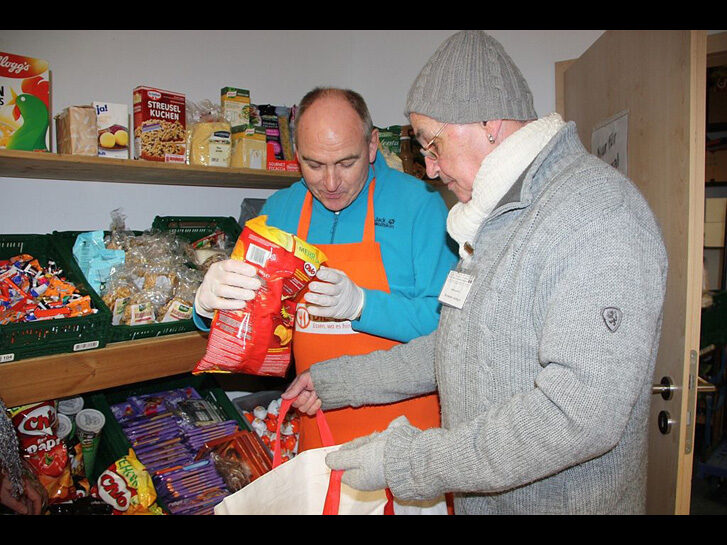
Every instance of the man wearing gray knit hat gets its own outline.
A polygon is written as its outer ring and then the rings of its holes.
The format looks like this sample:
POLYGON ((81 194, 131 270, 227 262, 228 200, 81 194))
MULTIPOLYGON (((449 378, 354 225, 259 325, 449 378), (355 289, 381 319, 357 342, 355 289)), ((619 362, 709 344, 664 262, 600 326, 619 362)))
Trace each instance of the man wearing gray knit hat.
POLYGON ((388 487, 399 500, 427 499, 451 491, 456 514, 632 514, 645 512, 647 428, 652 373, 659 342, 668 261, 659 226, 643 197, 631 181, 584 149, 573 123, 566 123, 556 114, 537 118, 527 82, 499 43, 483 31, 467 30, 449 37, 435 52, 415 80, 408 95, 406 111, 423 152, 429 177, 439 177, 459 199, 448 215, 447 231, 459 244, 461 260, 441 291, 443 309, 437 331, 388 351, 321 362, 295 380, 283 397, 298 397, 294 405, 304 412, 337 407, 384 403, 436 390, 440 395, 442 427, 421 431, 399 417, 383 431, 345 444, 325 459, 330 468, 344 471, 343 481, 355 488, 370 490, 388 487))

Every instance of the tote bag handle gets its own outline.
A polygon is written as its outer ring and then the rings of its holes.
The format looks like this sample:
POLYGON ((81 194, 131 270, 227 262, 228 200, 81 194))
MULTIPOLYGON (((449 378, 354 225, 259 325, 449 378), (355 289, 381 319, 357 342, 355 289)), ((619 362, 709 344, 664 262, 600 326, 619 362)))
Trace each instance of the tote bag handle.
MULTIPOLYGON (((337 515, 339 510, 341 485, 342 470, 332 470, 323 510, 323 515, 337 515)), ((281 426, 287 413, 292 405, 293 399, 284 400, 283 399, 281 404, 277 421, 276 434, 274 443, 273 458, 273 469, 282 463, 281 448, 281 426)), ((332 434, 326 420, 323 412, 319 409, 316 415, 316 418, 322 443, 324 447, 333 446, 334 442, 332 434)))
MULTIPOLYGON (((337 515, 339 511, 341 487, 342 470, 332 470, 323 510, 323 515, 337 515)), ((281 426, 294 400, 290 399, 287 400, 283 399, 281 404, 277 421, 276 433, 273 452, 273 469, 282 463, 281 446, 281 426)), ((332 433, 325 418, 323 411, 319 409, 316 414, 316 419, 322 443, 324 447, 332 446, 335 444, 332 433)), ((384 508, 384 515, 394 515, 393 496, 388 488, 386 490, 387 502, 384 508)))

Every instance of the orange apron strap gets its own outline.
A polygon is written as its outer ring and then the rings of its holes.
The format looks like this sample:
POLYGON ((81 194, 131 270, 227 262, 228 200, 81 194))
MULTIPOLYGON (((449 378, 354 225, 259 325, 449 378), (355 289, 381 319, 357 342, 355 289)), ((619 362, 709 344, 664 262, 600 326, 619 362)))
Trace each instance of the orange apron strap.
POLYGON ((371 182, 368 195, 368 202, 367 213, 365 221, 363 237, 361 242, 375 242, 375 221, 374 206, 373 206, 376 178, 374 177, 371 182))
POLYGON ((308 233, 312 212, 312 192, 307 191, 302 207, 297 230, 297 236, 303 240, 307 240, 308 233))
MULTIPOLYGON (((376 180, 374 176, 371 182, 368 194, 368 204, 362 241, 365 242, 375 242, 375 219, 373 203, 374 199, 374 193, 376 180)), ((303 240, 307 240, 308 232, 312 215, 312 210, 313 198, 312 193, 308 191, 304 199, 297 229, 297 236, 303 240)))

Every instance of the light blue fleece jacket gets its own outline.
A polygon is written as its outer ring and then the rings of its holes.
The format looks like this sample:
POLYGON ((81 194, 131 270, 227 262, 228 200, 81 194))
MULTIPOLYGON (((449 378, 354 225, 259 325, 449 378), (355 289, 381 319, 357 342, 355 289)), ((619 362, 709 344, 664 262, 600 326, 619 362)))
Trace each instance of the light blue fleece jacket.
MULTIPOLYGON (((342 244, 362 241, 369 187, 375 171, 376 179, 374 199, 375 237, 381 248, 382 259, 387 275, 390 293, 365 288, 365 304, 361 317, 351 323, 354 330, 403 342, 428 334, 438 326, 440 307, 438 296, 449 271, 457 263, 456 246, 446 233, 447 208, 438 192, 424 182, 389 167, 378 152, 373 168, 369 168, 369 176, 359 196, 347 207, 339 212, 331 212, 315 198, 307 240, 311 244, 342 244)), ((267 216, 267 224, 291 233, 296 233, 303 201, 308 190, 303 178, 287 188, 279 190, 268 198, 260 213, 267 216)), ((195 321, 200 329, 208 328, 195 315, 195 321)))

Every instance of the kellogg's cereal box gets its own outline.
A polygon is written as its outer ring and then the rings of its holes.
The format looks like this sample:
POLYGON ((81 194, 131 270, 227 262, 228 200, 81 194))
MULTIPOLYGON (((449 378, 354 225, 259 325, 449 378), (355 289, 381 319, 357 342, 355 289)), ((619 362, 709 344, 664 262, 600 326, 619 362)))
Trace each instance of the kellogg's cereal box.
POLYGON ((50 75, 47 61, 4 52, 0 52, 0 149, 26 150, 31 151, 50 151, 50 75))
POLYGON ((134 146, 136 159, 166 162, 186 163, 186 120, 185 95, 145 86, 138 86, 133 92, 134 126, 134 146))

